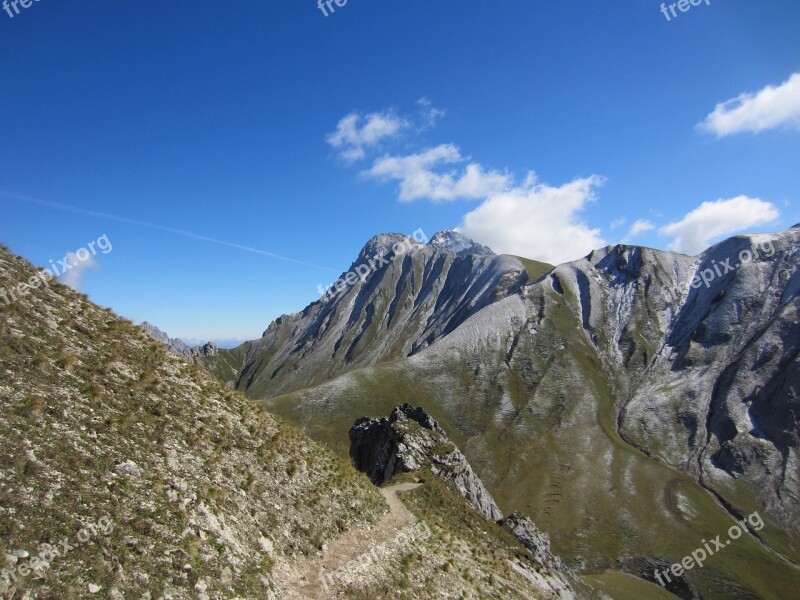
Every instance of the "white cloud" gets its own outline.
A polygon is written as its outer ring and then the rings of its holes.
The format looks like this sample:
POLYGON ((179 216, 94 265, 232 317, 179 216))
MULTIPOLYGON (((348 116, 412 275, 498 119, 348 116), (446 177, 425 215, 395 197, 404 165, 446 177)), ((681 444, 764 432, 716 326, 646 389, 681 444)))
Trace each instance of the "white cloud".
POLYGON ((628 244, 632 239, 641 234, 655 229, 656 225, 645 219, 639 219, 632 224, 624 238, 621 241, 622 244, 628 244))
POLYGON ((487 171, 480 164, 472 162, 462 169, 458 168, 447 169, 446 165, 458 165, 467 161, 454 144, 443 144, 422 152, 405 156, 386 156, 375 161, 370 170, 364 172, 365 176, 383 181, 395 180, 400 182, 399 195, 400 200, 407 201, 426 198, 435 201, 447 201, 461 198, 468 199, 485 198, 502 190, 511 185, 512 179, 510 175, 492 170, 487 171))
POLYGON ((65 258, 69 261, 66 263, 72 267, 65 270, 59 278, 60 282, 76 290, 80 290, 84 273, 87 269, 94 268, 99 266, 92 255, 85 248, 78 251, 80 255, 70 251, 65 258))
POLYGON ((771 203, 742 195, 734 198, 705 202, 684 216, 680 221, 672 223, 659 229, 661 234, 674 237, 668 248, 676 251, 693 255, 701 252, 711 245, 712 241, 744 231, 748 228, 767 223, 778 218, 780 214, 779 210, 771 203))
POLYGON ((713 133, 720 137, 746 131, 756 133, 781 126, 791 127, 800 130, 800 73, 795 73, 785 82, 777 87, 769 86, 755 93, 743 93, 737 97, 716 105, 715 110, 707 116, 705 120, 698 125, 699 129, 713 133))
MULTIPOLYGON (((489 245, 497 252, 515 254, 554 263, 577 259, 606 244, 598 229, 590 228, 579 215, 594 198, 595 190, 604 180, 596 176, 576 180, 558 187, 538 183, 532 173, 523 184, 516 185, 510 172, 491 169, 464 155, 454 143, 444 143, 417 152, 389 153, 374 160, 370 168, 362 171, 362 176, 384 182, 397 182, 399 199, 406 202, 423 199, 440 202, 462 199, 483 201, 479 206, 464 216, 460 229, 477 242, 489 245)), ((341 152, 345 159, 352 161, 363 159, 384 141, 390 141, 405 129, 420 132, 433 125, 446 114, 424 97, 417 100, 417 114, 402 118, 390 112, 379 112, 363 117, 357 113, 349 114, 339 122, 336 132, 328 136, 328 143, 341 152)))
POLYGON ((438 119, 445 116, 446 112, 433 106, 430 100, 426 97, 422 97, 417 102, 423 122, 421 128, 421 129, 425 129, 429 127, 433 127, 438 119))
POLYGON ((603 178, 598 176, 578 179, 558 187, 537 183, 535 175, 531 174, 524 184, 510 190, 493 194, 477 208, 466 215, 459 230, 477 242, 487 245, 497 252, 522 256, 554 264, 558 264, 580 258, 592 250, 606 245, 599 229, 591 229, 580 217, 581 211, 594 200, 596 188, 604 182, 603 178))
POLYGON ((640 219, 633 223, 629 231, 629 236, 633 236, 655 229, 655 225, 649 221, 644 219, 640 219))
POLYGON ((627 220, 628 219, 622 218, 618 218, 613 220, 610 224, 611 229, 616 229, 626 224, 627 220))
POLYGON ((328 144, 339 151, 345 160, 352 162, 366 158, 366 148, 376 147, 381 141, 394 137, 403 129, 409 126, 408 121, 389 111, 373 113, 363 116, 354 112, 341 119, 337 125, 336 131, 325 138, 328 144))

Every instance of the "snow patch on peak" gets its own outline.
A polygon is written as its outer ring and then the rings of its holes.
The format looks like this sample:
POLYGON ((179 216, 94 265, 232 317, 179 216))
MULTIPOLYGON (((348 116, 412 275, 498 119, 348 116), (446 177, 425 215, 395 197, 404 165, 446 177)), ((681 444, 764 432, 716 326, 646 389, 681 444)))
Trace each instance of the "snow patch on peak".
POLYGON ((476 243, 473 240, 454 230, 445 230, 435 234, 428 244, 431 246, 438 249, 451 251, 460 256, 471 254, 489 256, 496 254, 491 249, 486 246, 476 243))
POLYGON ((393 255, 397 244, 404 244, 405 249, 418 247, 422 248, 424 246, 414 239, 404 234, 398 233, 383 233, 373 237, 368 241, 360 252, 358 262, 362 262, 371 258, 382 255, 387 257, 393 255))

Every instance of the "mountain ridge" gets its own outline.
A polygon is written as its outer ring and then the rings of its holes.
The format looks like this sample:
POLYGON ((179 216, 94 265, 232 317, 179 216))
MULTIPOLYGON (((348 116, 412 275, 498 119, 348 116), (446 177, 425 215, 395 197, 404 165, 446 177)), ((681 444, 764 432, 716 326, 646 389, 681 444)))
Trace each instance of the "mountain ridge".
POLYGON ((321 298, 297 313, 282 316, 270 323, 261 339, 248 342, 232 350, 221 350, 216 358, 199 358, 199 363, 230 384, 254 397, 277 395, 326 381, 348 370, 414 354, 448 333, 470 315, 500 298, 515 293, 530 279, 529 270, 533 266, 545 271, 550 266, 532 261, 527 265, 515 257, 494 254, 454 232, 441 232, 433 237, 437 244, 425 244, 401 234, 378 234, 367 242, 347 272, 321 298), (458 251, 445 247, 452 242, 458 251))
POLYGON ((749 539, 747 552, 771 566, 773 575, 747 584, 729 566, 711 577, 708 570, 692 573, 693 583, 704 594, 735 593, 745 598, 754 585, 761 597, 774 597, 787 561, 795 573, 800 553, 798 530, 797 430, 798 346, 800 338, 800 233, 796 227, 778 233, 733 236, 694 256, 634 246, 616 245, 593 251, 584 258, 554 267, 536 280, 477 311, 427 349, 408 357, 347 372, 326 384, 266 400, 265 404, 299 424, 318 439, 329 441, 365 410, 382 412, 407 399, 425 406, 446 427, 505 511, 523 510, 551 535, 556 551, 566 559, 596 570, 639 556, 645 562, 667 553, 675 560, 691 551, 697 530, 713 536, 707 526, 756 510, 767 517, 768 527, 749 539), (584 503, 592 504, 620 529, 613 533, 598 523, 581 525, 584 503), (325 413, 327 421, 321 428, 309 423, 309 416, 325 413), (644 511, 639 498, 664 498, 644 511), (575 497, 567 498, 563 490, 568 481, 575 497), (634 538, 619 535, 620 530, 636 531, 634 538), (607 473, 591 480, 588 473, 607 473))

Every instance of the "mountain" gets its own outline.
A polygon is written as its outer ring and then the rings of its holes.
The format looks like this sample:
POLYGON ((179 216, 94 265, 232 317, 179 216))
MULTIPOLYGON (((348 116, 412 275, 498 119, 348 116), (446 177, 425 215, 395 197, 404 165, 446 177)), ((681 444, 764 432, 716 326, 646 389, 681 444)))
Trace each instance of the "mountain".
POLYGON ((156 340, 167 346, 169 350, 186 358, 194 358, 202 356, 211 357, 218 355, 218 346, 212 342, 208 342, 202 345, 190 346, 182 340, 178 338, 170 338, 168 334, 164 332, 157 327, 147 322, 144 322, 139 325, 145 332, 156 340))
POLYGON ((381 234, 369 240, 349 269, 323 297, 298 313, 282 316, 269 325, 261 339, 246 343, 232 350, 220 350, 219 356, 198 359, 198 363, 214 372, 218 377, 255 398, 270 397, 322 383, 350 370, 415 354, 452 331, 461 323, 486 306, 519 291, 528 280, 549 270, 550 266, 509 256, 499 256, 459 234, 451 231, 436 234, 427 245, 400 234, 381 234))
MULTIPOLYGON (((211 599, 394 598, 421 600, 437 597, 553 598, 552 590, 544 578, 547 572, 514 536, 481 517, 462 497, 434 477, 422 484, 402 482, 378 489, 349 463, 159 343, 142 329, 89 302, 87 297, 49 279, 41 280, 33 266, 0 246, 0 290, 16 290, 10 302, 0 302, 0 441, 0 595, 10 598, 211 599)), ((593 598, 595 593, 576 581, 562 598, 593 598)))
POLYGON ((348 451, 341 436, 361 414, 386 414, 403 401, 421 405, 449 432, 505 513, 517 511, 531 515, 541 529, 551 535, 554 551, 598 585, 617 585, 620 571, 651 579, 640 566, 675 563, 749 514, 764 518, 763 528, 753 528, 701 568, 686 572, 685 598, 788 598, 800 583, 799 478, 797 470, 800 318, 800 226, 780 233, 736 236, 695 257, 625 245, 608 246, 498 295, 453 326, 440 325, 441 334, 410 356, 343 372, 331 382, 266 400, 265 404, 344 455, 348 451))

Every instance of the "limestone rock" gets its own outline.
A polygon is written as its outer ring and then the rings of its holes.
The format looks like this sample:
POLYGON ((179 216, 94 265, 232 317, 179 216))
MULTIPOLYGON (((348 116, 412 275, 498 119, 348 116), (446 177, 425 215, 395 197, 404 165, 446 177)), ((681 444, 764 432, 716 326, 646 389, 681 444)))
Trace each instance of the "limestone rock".
POLYGON ((492 497, 458 448, 449 439, 437 422, 421 408, 404 404, 395 408, 388 419, 374 419, 364 418, 357 420, 350 431, 351 448, 350 455, 358 469, 367 473, 375 484, 380 484, 401 473, 417 471, 427 464, 434 474, 453 486, 471 505, 488 519, 496 521, 502 518, 502 514, 492 497))

